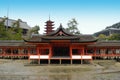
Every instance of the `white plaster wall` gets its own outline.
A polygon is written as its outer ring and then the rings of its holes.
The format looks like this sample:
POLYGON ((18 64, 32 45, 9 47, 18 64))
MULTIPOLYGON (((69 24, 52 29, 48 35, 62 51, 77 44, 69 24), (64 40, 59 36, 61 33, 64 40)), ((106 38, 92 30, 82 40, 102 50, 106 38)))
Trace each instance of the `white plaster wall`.
POLYGON ((48 59, 50 57, 47 55, 40 55, 40 59, 48 59))
POLYGON ((90 55, 78 56, 80 55, 72 55, 72 59, 92 59, 92 56, 90 55))
POLYGON ((92 59, 92 56, 90 55, 86 55, 81 57, 83 58, 81 59, 92 59))
POLYGON ((30 55, 30 59, 39 59, 39 56, 37 55, 30 55))
POLYGON ((81 59, 81 56, 77 55, 73 55, 72 58, 73 59, 81 59))

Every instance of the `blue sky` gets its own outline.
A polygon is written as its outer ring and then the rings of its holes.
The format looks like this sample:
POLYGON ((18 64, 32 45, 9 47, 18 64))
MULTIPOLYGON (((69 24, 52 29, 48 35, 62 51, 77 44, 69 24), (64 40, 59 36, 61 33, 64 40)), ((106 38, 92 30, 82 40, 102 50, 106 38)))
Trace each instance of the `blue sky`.
POLYGON ((51 17, 51 20, 55 22, 55 28, 58 28, 60 23, 62 23, 63 27, 67 27, 67 22, 73 18, 75 18, 78 22, 79 23, 78 27, 81 33, 86 34, 91 34, 95 32, 99 31, 103 29, 107 26, 109 26, 115 23, 120 22, 120 0, 0 0, 0 17, 6 16, 7 14, 7 10, 9 6, 9 18, 14 19, 21 19, 24 21, 25 21, 31 26, 39 25, 41 30, 40 29, 40 33, 43 33, 45 25, 45 23, 43 23, 49 19, 49 13, 51 17))

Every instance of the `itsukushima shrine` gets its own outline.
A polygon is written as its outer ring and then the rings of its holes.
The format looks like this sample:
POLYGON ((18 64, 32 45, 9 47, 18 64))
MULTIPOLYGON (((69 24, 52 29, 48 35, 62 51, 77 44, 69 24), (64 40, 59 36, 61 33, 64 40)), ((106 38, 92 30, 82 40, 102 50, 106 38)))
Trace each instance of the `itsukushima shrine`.
POLYGON ((14 40, 10 41, 8 40, 4 41, 0 41, 0 57, 3 58, 21 58, 26 58, 30 61, 35 61, 39 64, 45 63, 48 64, 60 64, 64 63, 73 64, 77 62, 78 63, 82 63, 85 61, 91 61, 95 59, 119 59, 120 57, 120 41, 99 41, 91 35, 82 35, 84 34, 78 35, 74 35, 68 32, 60 25, 58 29, 54 31, 52 30, 53 28, 52 22, 48 21, 46 27, 47 28, 46 33, 45 35, 33 35, 29 40, 17 41, 14 40))

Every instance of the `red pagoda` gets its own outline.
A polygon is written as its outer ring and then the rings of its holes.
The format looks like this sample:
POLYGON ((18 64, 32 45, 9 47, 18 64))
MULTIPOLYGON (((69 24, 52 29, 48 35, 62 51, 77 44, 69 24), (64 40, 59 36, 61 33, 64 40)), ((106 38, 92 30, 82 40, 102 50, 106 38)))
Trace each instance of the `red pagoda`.
POLYGON ((54 26, 53 28, 54 24, 53 25, 54 22, 49 19, 46 23, 45 21, 46 24, 45 27, 46 25, 45 30, 46 28, 45 32, 47 33, 44 34, 48 34, 52 32, 53 32, 54 26))

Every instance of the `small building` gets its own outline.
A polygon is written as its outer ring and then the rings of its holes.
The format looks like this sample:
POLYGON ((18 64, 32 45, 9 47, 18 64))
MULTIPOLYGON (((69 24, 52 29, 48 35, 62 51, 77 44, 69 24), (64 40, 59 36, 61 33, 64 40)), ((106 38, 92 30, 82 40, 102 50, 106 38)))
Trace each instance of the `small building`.
MULTIPOLYGON (((31 29, 29 25, 27 24, 28 23, 20 20, 19 19, 20 27, 23 31, 23 33, 22 31, 23 35, 26 35, 28 30, 30 30, 31 29)), ((8 29, 12 27, 13 25, 17 20, 10 19, 6 19, 4 24, 7 29, 8 27, 8 29)), ((4 18, 0 17, 0 21, 2 21, 2 19, 4 18)))

